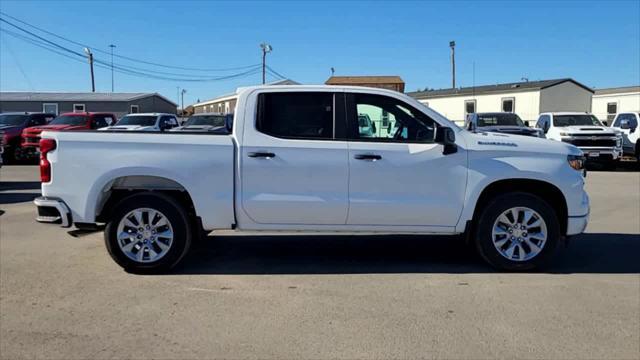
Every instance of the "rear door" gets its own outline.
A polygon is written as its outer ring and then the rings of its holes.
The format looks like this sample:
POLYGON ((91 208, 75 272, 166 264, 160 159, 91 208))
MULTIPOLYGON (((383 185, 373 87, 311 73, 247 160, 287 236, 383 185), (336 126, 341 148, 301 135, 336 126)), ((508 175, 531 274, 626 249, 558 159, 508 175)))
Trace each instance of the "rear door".
POLYGON ((348 206, 348 172, 347 143, 344 138, 344 94, 326 91, 296 92, 265 92, 258 95, 255 119, 246 117, 240 160, 241 164, 241 195, 243 211, 255 222, 262 224, 295 224, 342 225, 346 222, 348 206))
POLYGON ((443 155, 443 145, 435 143, 435 133, 438 125, 424 113, 395 98, 381 95, 359 94, 346 94, 350 173, 349 188, 349 213, 347 223, 351 225, 376 225, 389 228, 393 226, 433 226, 451 227, 456 225, 463 207, 467 175, 465 150, 459 147, 456 153, 443 155), (357 124, 357 117, 368 115, 376 126, 375 136, 360 133, 357 124))

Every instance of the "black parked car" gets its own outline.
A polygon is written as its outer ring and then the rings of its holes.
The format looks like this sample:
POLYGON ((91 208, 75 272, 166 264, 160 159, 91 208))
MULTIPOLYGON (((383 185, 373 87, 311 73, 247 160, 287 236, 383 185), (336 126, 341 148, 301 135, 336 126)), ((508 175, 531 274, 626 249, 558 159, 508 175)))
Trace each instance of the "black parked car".
POLYGON ((494 113, 476 113, 468 114, 467 118, 465 121, 465 128, 470 131, 483 132, 494 132, 518 135, 541 137, 543 137, 543 133, 538 129, 529 127, 528 121, 522 121, 518 115, 514 113, 509 113, 498 112, 494 113))
POLYGON ((169 131, 192 132, 204 132, 220 134, 230 134, 233 126, 233 114, 204 113, 192 115, 183 125, 172 129, 169 131))

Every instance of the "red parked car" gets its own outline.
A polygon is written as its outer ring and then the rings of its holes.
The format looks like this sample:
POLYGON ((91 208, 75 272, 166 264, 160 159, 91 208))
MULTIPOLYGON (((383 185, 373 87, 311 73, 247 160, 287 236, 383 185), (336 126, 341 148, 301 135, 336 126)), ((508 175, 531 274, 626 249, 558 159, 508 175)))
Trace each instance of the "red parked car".
POLYGON ((22 145, 24 153, 28 154, 32 157, 37 157, 39 152, 40 133, 43 131, 67 131, 90 130, 94 130, 112 125, 116 122, 116 118, 114 114, 110 113, 91 112, 85 113, 65 113, 60 115, 54 119, 48 124, 43 126, 37 126, 24 129, 22 133, 22 145))
POLYGON ((14 112, 10 113, 4 113, 0 114, 0 130, 2 133, 2 138, 0 142, 2 147, 3 158, 7 163, 20 158, 21 152, 21 134, 24 129, 29 127, 45 125, 55 117, 55 114, 42 113, 20 112, 14 112))

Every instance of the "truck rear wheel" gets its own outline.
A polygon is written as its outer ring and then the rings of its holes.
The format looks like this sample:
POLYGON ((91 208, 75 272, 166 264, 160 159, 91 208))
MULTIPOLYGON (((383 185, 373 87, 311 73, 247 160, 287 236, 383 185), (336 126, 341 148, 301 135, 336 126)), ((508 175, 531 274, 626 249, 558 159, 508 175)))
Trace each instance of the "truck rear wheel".
POLYGON ((114 261, 127 271, 135 273, 160 273, 165 272, 176 266, 186 255, 191 245, 194 233, 191 224, 186 215, 186 210, 175 200, 169 196, 157 193, 139 193, 123 199, 115 208, 105 229, 105 243, 108 251, 114 261))
POLYGON ((478 221, 476 231, 476 247, 483 259, 494 267, 502 270, 515 271, 529 270, 540 267, 548 261, 555 252, 561 236, 559 223, 555 212, 551 206, 539 197, 527 193, 515 192, 501 195, 492 200, 483 210, 478 221))

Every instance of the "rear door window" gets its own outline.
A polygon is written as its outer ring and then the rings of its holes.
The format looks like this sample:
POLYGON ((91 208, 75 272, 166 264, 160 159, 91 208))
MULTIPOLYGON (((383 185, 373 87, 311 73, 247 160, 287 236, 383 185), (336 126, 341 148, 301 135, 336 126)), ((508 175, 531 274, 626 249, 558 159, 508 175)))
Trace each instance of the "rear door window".
POLYGON ((333 112, 334 94, 327 92, 286 92, 284 93, 264 93, 259 95, 258 104, 258 113, 256 127, 258 131, 276 137, 295 139, 332 139, 334 135, 334 117, 333 112))

